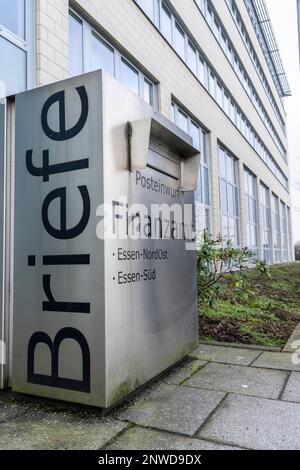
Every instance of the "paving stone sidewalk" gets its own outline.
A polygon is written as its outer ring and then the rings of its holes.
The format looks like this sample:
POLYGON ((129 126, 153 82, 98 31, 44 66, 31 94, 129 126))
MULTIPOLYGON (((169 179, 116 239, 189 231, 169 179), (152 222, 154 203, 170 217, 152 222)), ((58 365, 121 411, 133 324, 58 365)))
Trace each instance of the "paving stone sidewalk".
POLYGON ((300 449, 300 365, 293 365, 291 353, 267 351, 259 349, 201 344, 181 366, 165 375, 140 392, 133 398, 103 417, 99 410, 15 394, 8 391, 0 392, 0 449, 129 449, 156 450, 267 449, 300 449))

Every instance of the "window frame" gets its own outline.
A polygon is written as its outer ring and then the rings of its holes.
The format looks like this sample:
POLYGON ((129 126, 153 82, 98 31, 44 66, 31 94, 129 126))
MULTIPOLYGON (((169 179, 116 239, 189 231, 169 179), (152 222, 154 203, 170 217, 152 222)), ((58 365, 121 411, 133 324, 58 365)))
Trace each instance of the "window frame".
MULTIPOLYGON (((179 121, 178 118, 179 113, 184 114, 187 118, 188 121, 187 132, 193 138, 193 134, 191 130, 193 125, 199 129, 200 155, 199 176, 198 181, 201 195, 197 202, 203 206, 205 221, 208 226, 204 228, 210 232, 212 229, 212 214, 211 191, 211 184, 210 157, 210 153, 208 133, 194 117, 192 117, 190 113, 185 110, 173 99, 171 104, 172 110, 172 117, 173 121, 177 126, 179 121), (207 180, 208 186, 207 188, 205 178, 206 173, 208 176, 207 180)), ((196 191, 196 196, 197 198, 198 189, 196 191)), ((184 130, 180 125, 179 127, 184 130)))
POLYGON ((274 193, 272 191, 272 208, 273 230, 273 245, 274 249, 275 259, 274 258, 275 263, 281 263, 282 261, 282 255, 281 232, 281 227, 280 206, 280 202, 278 196, 274 193))
POLYGON ((26 84, 25 89, 19 91, 24 91, 36 87, 36 0, 25 0, 25 5, 24 12, 25 16, 24 21, 24 40, 3 26, 0 26, 0 35, 2 38, 21 50, 26 54, 26 68, 25 72, 26 84))
POLYGON ((262 253, 265 261, 271 264, 273 260, 272 249, 273 245, 272 222, 271 205, 270 190, 262 181, 260 182, 261 200, 260 204, 261 208, 262 234, 263 234, 262 245, 262 253), (268 242, 268 246, 265 246, 264 242, 265 236, 268 242))
POLYGON ((114 54, 114 75, 111 75, 122 84, 121 67, 122 60, 131 68, 138 73, 138 96, 144 100, 144 81, 152 85, 152 92, 151 90, 152 101, 151 105, 156 112, 158 107, 157 82, 154 81, 143 71, 124 54, 106 37, 73 8, 69 7, 69 14, 81 21, 83 26, 83 73, 86 73, 95 70, 92 65, 92 38, 93 36, 100 40, 112 50, 114 54))
POLYGON ((233 155, 220 143, 218 143, 218 177, 219 199, 220 223, 220 229, 222 237, 225 241, 229 239, 230 222, 233 218, 235 222, 235 227, 236 241, 233 241, 234 246, 240 247, 241 241, 241 230, 240 207, 240 198, 239 181, 238 168, 239 160, 233 155), (233 213, 230 213, 229 206, 228 189, 232 189, 233 198, 233 213), (221 173, 220 157, 222 151, 225 159, 225 166, 224 164, 225 173, 221 173), (224 201, 221 195, 221 187, 226 188, 226 206, 227 210, 224 210, 224 201), (231 161, 232 175, 228 176, 227 169, 227 161, 228 157, 231 161), (227 226, 227 234, 224 234, 223 229, 223 217, 226 218, 227 226), (233 176, 233 179, 230 177, 233 176))
POLYGON ((248 206, 248 211, 246 208, 246 213, 248 216, 248 221, 246 218, 247 238, 247 247, 259 257, 260 252, 259 241, 259 232, 258 209, 257 184, 257 176, 250 170, 246 166, 245 165, 243 169, 244 173, 244 182, 247 177, 247 187, 250 181, 253 188, 253 195, 244 184, 244 190, 245 206, 248 206), (254 228, 255 240, 256 242, 254 246, 251 242, 252 230, 254 228), (254 209, 253 220, 251 220, 250 213, 250 204, 252 205, 252 209, 254 209), (250 240, 248 235, 250 234, 250 240), (247 231, 249 227, 249 232, 247 231))

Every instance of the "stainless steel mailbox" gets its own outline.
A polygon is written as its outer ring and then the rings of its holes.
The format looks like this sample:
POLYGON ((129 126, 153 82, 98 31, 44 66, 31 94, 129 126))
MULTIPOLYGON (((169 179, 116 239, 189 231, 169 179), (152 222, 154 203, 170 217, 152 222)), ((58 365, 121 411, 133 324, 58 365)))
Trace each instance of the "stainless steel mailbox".
POLYGON ((155 114, 149 105, 108 75, 98 71, 16 95, 15 224, 13 350, 13 390, 25 393, 102 407, 109 407, 189 353, 198 343, 197 325, 195 252, 186 248, 186 240, 174 237, 170 239, 152 236, 154 228, 149 226, 146 238, 121 237, 116 228, 124 223, 128 229, 128 212, 132 205, 141 204, 150 211, 153 205, 192 204, 199 155, 188 136, 163 117, 155 114), (103 236, 103 216, 108 208, 110 222, 109 236, 103 236))

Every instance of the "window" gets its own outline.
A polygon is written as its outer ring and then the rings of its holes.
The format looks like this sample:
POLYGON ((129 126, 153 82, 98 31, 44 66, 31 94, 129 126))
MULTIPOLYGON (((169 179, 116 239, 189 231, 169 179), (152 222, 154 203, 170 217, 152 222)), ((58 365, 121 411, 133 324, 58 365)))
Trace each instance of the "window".
POLYGON ((160 15, 161 27, 161 31, 162 33, 169 42, 172 43, 172 19, 171 14, 165 5, 162 2, 161 17, 160 15))
MULTIPOLYGON (((157 102, 156 98, 157 88, 150 78, 147 76, 118 51, 110 42, 101 36, 88 22, 72 11, 70 11, 69 16, 70 27, 69 32, 70 64, 70 74, 71 76, 92 71, 98 69, 102 69, 113 76, 148 103, 155 107, 157 102)), ((140 3, 146 5, 146 0, 140 3)))
POLYGON ((237 246, 239 245, 239 206, 238 195, 237 172, 236 168, 237 160, 224 149, 220 146, 218 146, 219 177, 219 200, 221 216, 221 231, 222 237, 226 240, 232 240, 233 244, 237 246))
POLYGON ((206 18, 208 23, 210 27, 212 26, 212 22, 213 14, 211 9, 209 5, 207 3, 206 14, 206 18))
POLYGON ((234 103, 231 99, 230 102, 230 118, 235 125, 236 123, 236 108, 234 103))
POLYGON ((144 79, 144 100, 148 103, 152 105, 153 105, 153 87, 152 83, 151 83, 146 79, 144 79))
POLYGON ((70 13, 69 18, 69 31, 70 39, 69 54, 70 72, 72 76, 79 75, 83 73, 83 30, 82 21, 74 15, 70 13))
POLYGON ((209 92, 214 99, 215 97, 215 76, 210 70, 209 75, 209 92))
POLYGON ((5 97, 14 94, 35 86, 35 57, 34 53, 35 35, 34 13, 35 7, 35 3, 31 0, 0 0, 0 56, 1 60, 0 71, 0 82, 4 82, 4 89, 5 97))
POLYGON ((220 27, 218 22, 216 18, 214 18, 213 27, 213 32, 219 42, 220 36, 220 27))
POLYGON ((225 35, 223 31, 221 31, 221 46, 223 50, 225 53, 226 55, 227 53, 227 40, 225 35))
POLYGON ((183 130, 188 133, 188 120, 187 116, 184 112, 179 109, 178 110, 177 114, 178 120, 176 124, 183 130))
POLYGON ((237 121, 236 121, 238 129, 241 131, 241 113, 238 109, 237 112, 237 121))
POLYGON ((190 69, 191 69, 196 76, 197 73, 197 58, 196 49, 190 41, 188 41, 188 64, 190 69))
POLYGON ((154 21, 154 5, 153 0, 137 0, 137 2, 143 10, 148 17, 153 21, 154 21))
POLYGON ((233 64, 234 58, 234 56, 232 48, 228 43, 227 54, 227 56, 230 63, 233 64))
POLYGON ((287 219, 286 210, 286 206, 281 200, 280 204, 281 208, 281 231, 282 251, 282 260, 285 262, 289 261, 288 260, 288 244, 287 219))
POLYGON ((183 31, 179 25, 177 24, 179 23, 175 23, 174 43, 174 45, 175 49, 182 58, 185 59, 185 36, 183 31))
POLYGON ((266 262, 270 264, 272 263, 272 249, 271 226, 271 221, 270 198, 270 191, 262 182, 260 186, 261 190, 261 209, 262 231, 263 257, 266 262))
POLYGON ((203 14, 205 14, 205 4, 206 0, 196 0, 196 2, 203 14))
POLYGON ((104 41, 93 33, 92 36, 92 71, 100 68, 113 76, 114 76, 114 50, 104 41))
POLYGON ((217 81, 216 92, 216 100, 219 105, 219 106, 223 108, 223 88, 221 84, 217 81))
POLYGON ((122 83, 128 87, 131 90, 137 94, 139 94, 139 75, 137 71, 126 61, 123 58, 121 61, 121 79, 122 83))
POLYGON ((275 261, 276 263, 281 262, 281 236, 280 221, 279 206, 279 202, 278 197, 274 194, 272 194, 272 202, 273 224, 273 231, 274 235, 273 239, 275 255, 275 261))
POLYGON ((190 134, 193 139, 193 144, 196 148, 200 150, 200 127, 192 121, 191 120, 190 134))
POLYGON ((293 252, 292 235, 291 218, 290 208, 288 206, 287 209, 287 213, 288 231, 288 241, 289 257, 290 262, 293 258, 293 252))
POLYGON ((198 61, 198 76, 201 82, 204 86, 206 86, 205 73, 205 63, 201 56, 199 54, 198 61))
POLYGON ((223 99, 224 103, 224 110, 228 117, 229 115, 230 117, 230 100, 228 95, 224 90, 224 95, 223 99))
POLYGON ((27 86, 26 73, 26 53, 11 43, 0 36, 0 53, 1 61, 0 80, 6 84, 6 90, 5 88, 6 96, 16 92, 26 90, 27 86))
POLYGON ((24 0, 1 0, 0 19, 0 24, 8 30, 20 38, 25 39, 25 4, 24 0))
POLYGON ((247 245, 250 250, 258 256, 258 226, 257 207, 256 184, 256 178, 248 169, 244 168, 244 185, 245 205, 246 221, 247 241, 247 245))
POLYGON ((198 185, 195 194, 195 205, 196 221, 197 237, 201 237, 203 233, 203 230, 211 231, 210 181, 209 165, 210 159, 206 131, 202 129, 200 125, 186 113, 180 109, 178 105, 173 102, 172 105, 172 114, 173 122, 186 131, 192 137, 194 146, 200 150, 201 157, 199 170, 198 185))

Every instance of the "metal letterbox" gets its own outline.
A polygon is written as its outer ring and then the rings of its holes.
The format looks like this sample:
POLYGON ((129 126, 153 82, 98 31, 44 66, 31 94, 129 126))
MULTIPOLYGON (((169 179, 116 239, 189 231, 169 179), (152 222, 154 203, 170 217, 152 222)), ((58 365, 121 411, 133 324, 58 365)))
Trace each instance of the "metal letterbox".
POLYGON ((182 207, 187 203, 193 208, 193 197, 199 160, 198 152, 192 145, 192 139, 166 119, 154 112, 153 108, 110 76, 98 71, 16 95, 15 216, 13 390, 26 393, 108 408, 187 355, 197 344, 197 322, 195 252, 187 248, 187 240, 173 235, 168 238, 161 235, 160 205, 182 207), (158 207, 158 216, 148 220, 143 237, 127 236, 132 221, 136 216, 138 231, 142 210, 150 211, 153 205, 158 207), (133 218, 132 206, 137 207, 133 218))

